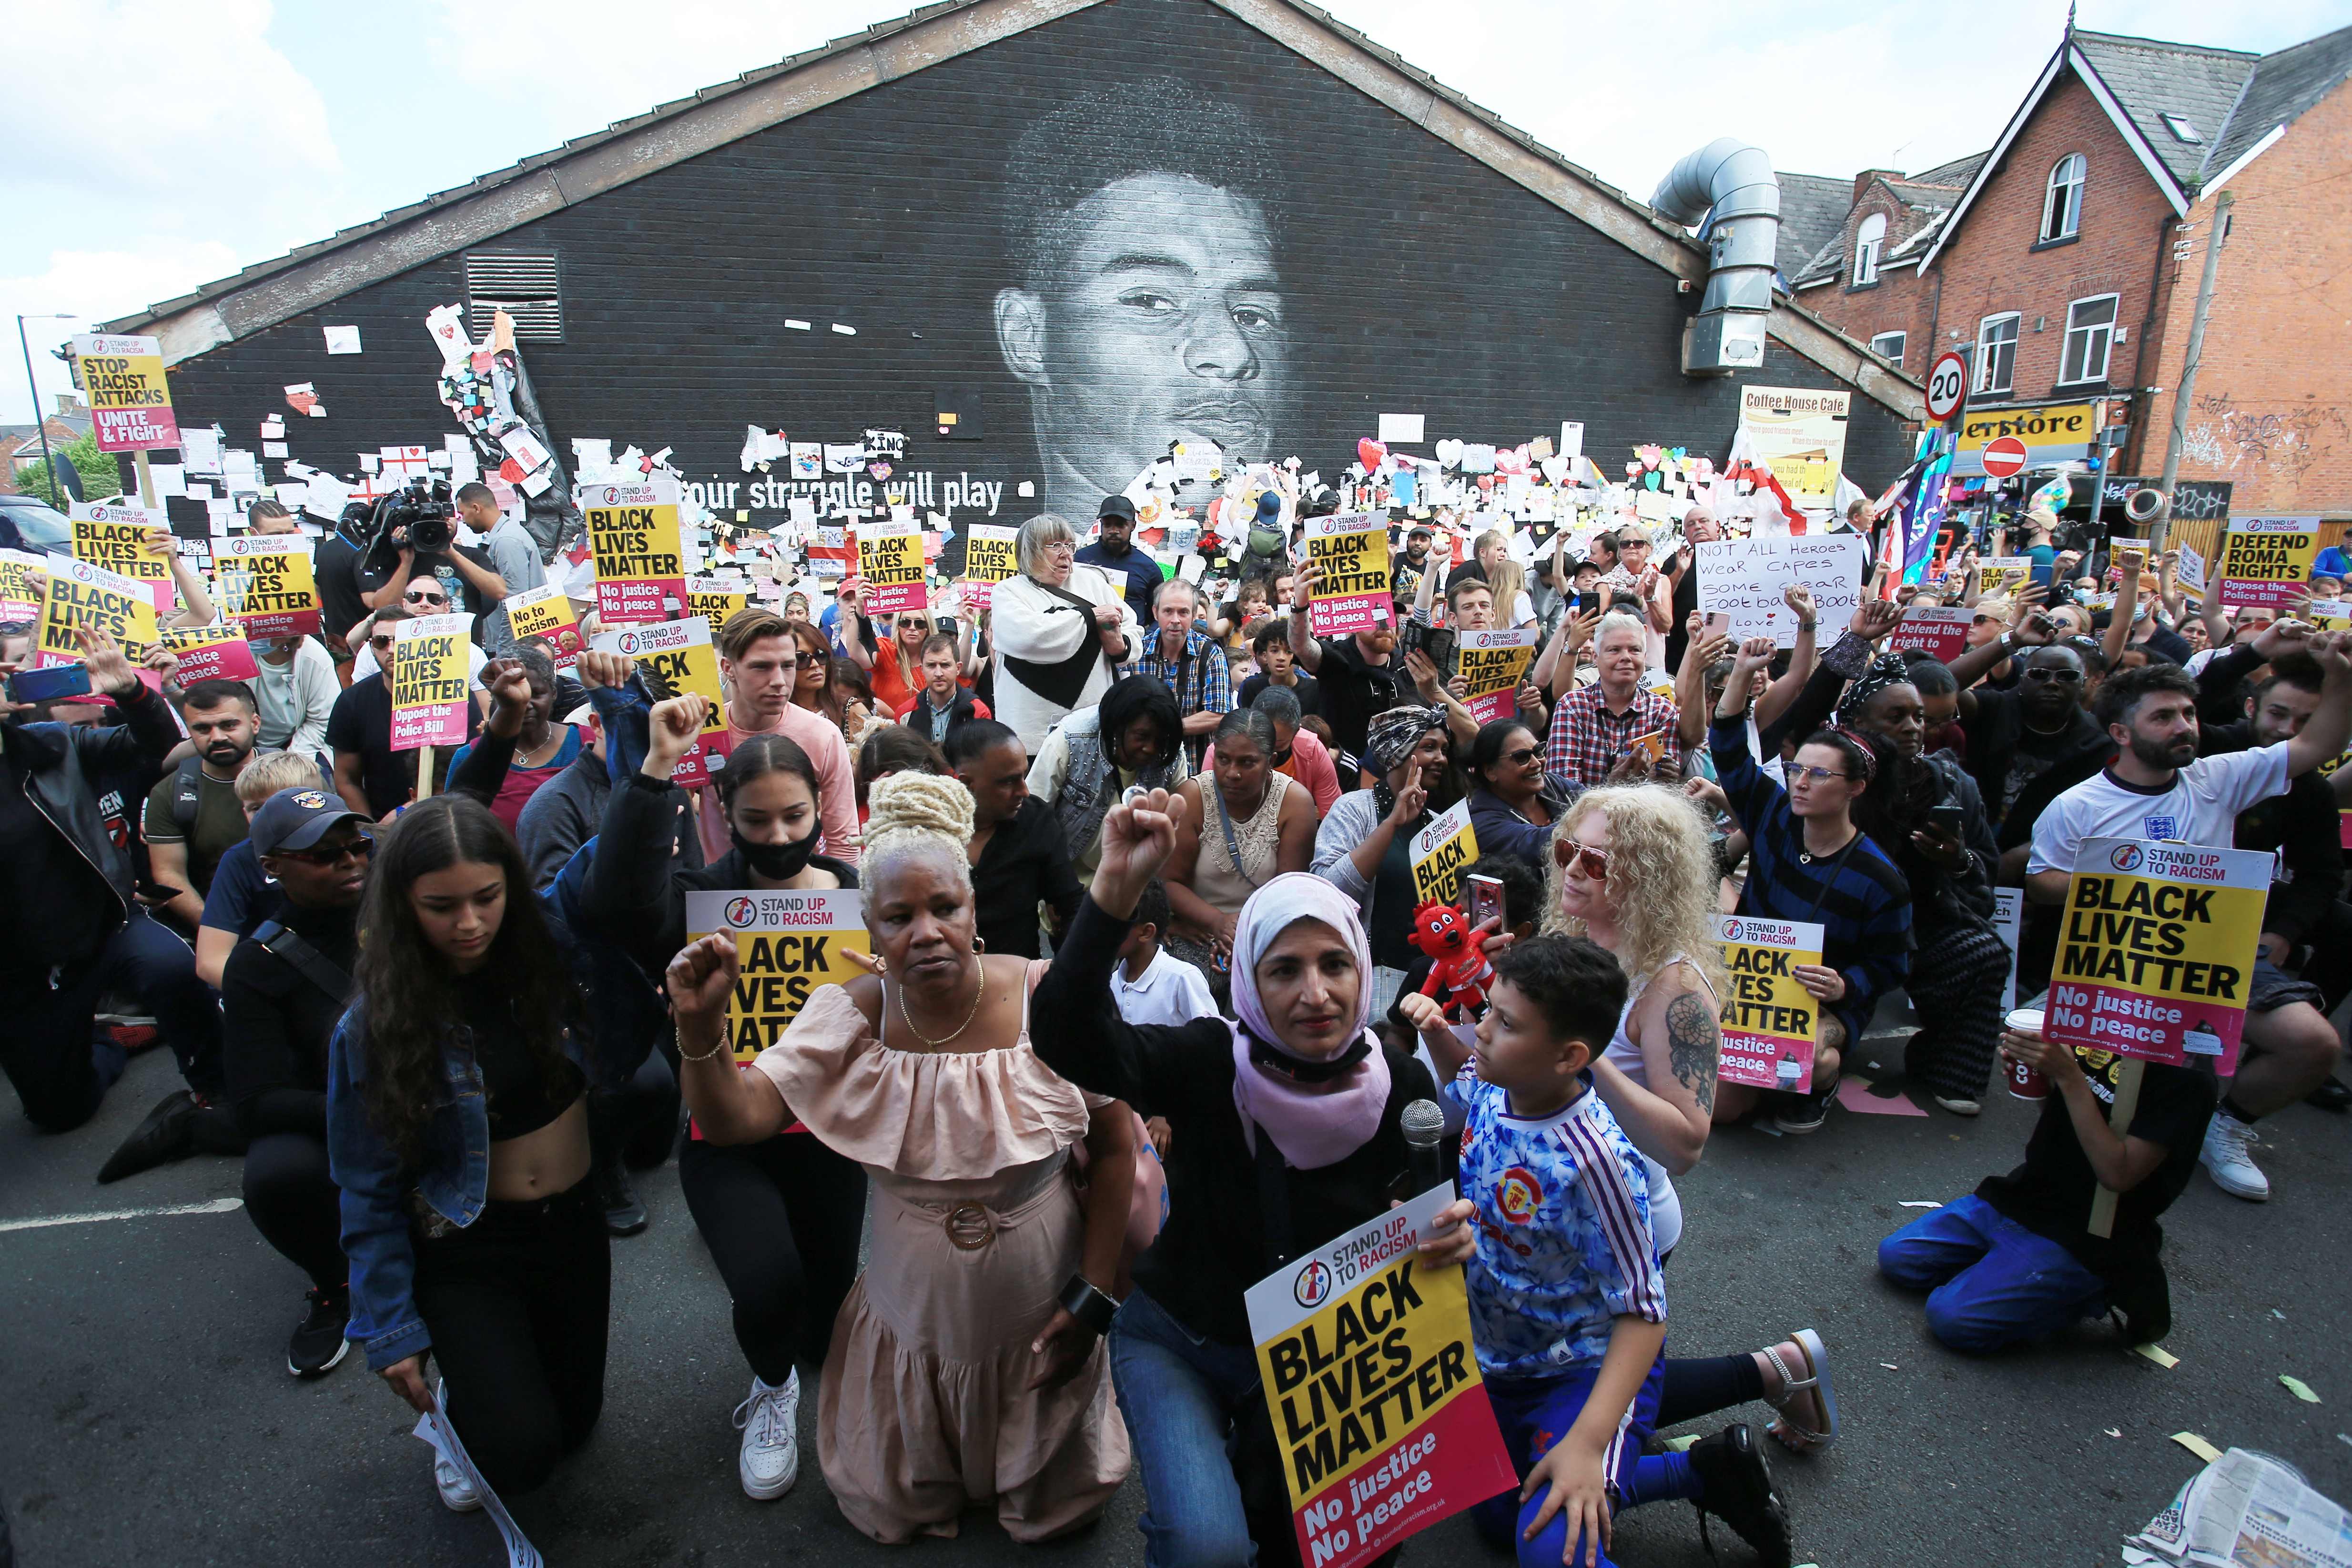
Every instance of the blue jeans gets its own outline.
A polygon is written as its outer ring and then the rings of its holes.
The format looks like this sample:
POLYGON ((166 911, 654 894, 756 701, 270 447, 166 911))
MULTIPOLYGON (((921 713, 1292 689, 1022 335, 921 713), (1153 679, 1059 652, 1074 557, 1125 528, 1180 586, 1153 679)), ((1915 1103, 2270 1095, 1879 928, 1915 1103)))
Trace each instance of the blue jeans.
MULTIPOLYGON (((1260 1529, 1275 1529, 1272 1513, 1256 1499, 1245 1500, 1232 1454, 1233 1444, 1250 1419, 1266 1420, 1254 1347, 1219 1343, 1196 1335, 1139 1289, 1122 1303, 1112 1326, 1108 1349, 1115 1386, 1146 1490, 1146 1508, 1139 1519, 1148 1568, 1251 1568, 1258 1556, 1250 1528, 1253 1513, 1261 1515, 1260 1529)), ((1286 1498, 1279 1521, 1286 1538, 1290 1529, 1286 1498)), ((1274 1466, 1274 1488, 1282 1489, 1278 1459, 1274 1466)))
POLYGON ((1881 1241, 1877 1258, 1881 1272, 1895 1284, 1930 1291, 1925 1307, 1929 1328, 1940 1343, 1955 1350, 1983 1353, 2048 1334, 2105 1311, 2105 1284, 2063 1247, 2017 1224, 1972 1194, 1925 1215, 1881 1241))

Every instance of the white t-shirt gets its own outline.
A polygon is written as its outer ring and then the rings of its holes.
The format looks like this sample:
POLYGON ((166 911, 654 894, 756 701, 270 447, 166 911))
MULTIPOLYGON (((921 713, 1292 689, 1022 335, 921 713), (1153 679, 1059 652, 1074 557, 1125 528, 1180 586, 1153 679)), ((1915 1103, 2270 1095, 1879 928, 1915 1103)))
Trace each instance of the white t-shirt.
POLYGON ((2063 792, 2035 823, 2027 872, 2074 871, 2079 848, 2085 841, 2101 838, 2170 841, 2225 849, 2232 844, 2236 815, 2259 801, 2283 793, 2289 788, 2289 742, 2203 758, 2179 770, 2169 787, 2156 791, 2123 785, 2107 770, 2063 792))
POLYGON ((1216 1018, 1220 1013, 1204 977, 1196 967, 1175 957, 1160 948, 1139 979, 1129 982, 1123 961, 1114 966, 1110 988, 1120 1016, 1128 1024, 1180 1026, 1202 1018, 1216 1018))

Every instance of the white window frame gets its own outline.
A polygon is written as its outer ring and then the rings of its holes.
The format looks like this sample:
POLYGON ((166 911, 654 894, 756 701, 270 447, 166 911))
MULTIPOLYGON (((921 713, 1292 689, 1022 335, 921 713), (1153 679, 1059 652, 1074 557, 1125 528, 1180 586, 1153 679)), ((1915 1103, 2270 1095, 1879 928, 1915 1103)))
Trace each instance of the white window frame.
POLYGON ((1977 360, 1975 383, 1971 389, 1972 393, 2006 394, 2013 391, 2016 356, 2022 313, 2011 311, 1993 314, 1980 319, 1977 341, 1977 360), (2000 349, 2007 350, 2006 371, 1996 385, 1990 353, 2000 349), (2006 321, 2011 329, 2006 338, 1995 341, 1990 335, 1993 329, 2006 321))
POLYGON ((2039 238, 2044 243, 2073 237, 2079 235, 2084 197, 2087 182, 2087 163, 2083 153, 2069 153, 2054 163, 2046 181, 2045 200, 2039 238))
POLYGON ((2058 385, 2066 386, 2105 382, 2107 378, 2114 343, 2114 333, 2119 319, 2120 294, 2106 293, 2071 301, 2068 309, 2058 385), (2075 321, 2076 313, 2086 306, 2095 306, 2103 302, 2109 306, 2105 320, 2080 326, 2075 321), (2077 375, 2068 376, 2065 369, 2074 358, 2074 346, 2078 332, 2084 341, 2084 358, 2077 375), (2095 367, 2090 361, 2091 344, 2095 341, 2097 357, 2095 367))
POLYGON ((1899 368, 1903 362, 1907 339, 1907 330, 1895 330, 1874 335, 1870 340, 1869 345, 1873 352, 1879 354, 1899 368), (1882 346, 1892 340, 1892 351, 1882 346))
POLYGON ((1880 259, 1887 226, 1885 215, 1874 213, 1864 217, 1857 229, 1854 262, 1852 277, 1853 287, 1859 287, 1869 286, 1878 281, 1880 259))
POLYGON ((2159 119, 2177 140, 2186 144, 2195 145, 2202 144, 2204 139, 2192 120, 2177 112, 2164 111, 2159 113, 2159 119))

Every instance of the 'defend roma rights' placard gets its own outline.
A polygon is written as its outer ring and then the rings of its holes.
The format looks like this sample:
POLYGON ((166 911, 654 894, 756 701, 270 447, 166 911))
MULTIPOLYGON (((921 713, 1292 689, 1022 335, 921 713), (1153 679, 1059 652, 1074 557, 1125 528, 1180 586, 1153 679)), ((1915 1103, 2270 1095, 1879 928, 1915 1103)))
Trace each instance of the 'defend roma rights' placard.
POLYGON ((2045 1011, 2044 1038, 2054 1042, 2179 1066, 2191 1055, 2206 1056, 2224 1077, 2237 1066, 2249 987, 2274 862, 2270 852, 2126 839, 2095 839, 2083 842, 2072 874, 2045 1011))
POLYGON ((1310 1568, 1357 1568, 1423 1529, 1518 1484, 1477 1371, 1462 1268, 1423 1269, 1416 1249, 1437 1212, 1456 1197, 1450 1183, 1433 1188, 1288 1264, 1251 1288, 1244 1300, 1295 1521, 1300 1561, 1310 1568))

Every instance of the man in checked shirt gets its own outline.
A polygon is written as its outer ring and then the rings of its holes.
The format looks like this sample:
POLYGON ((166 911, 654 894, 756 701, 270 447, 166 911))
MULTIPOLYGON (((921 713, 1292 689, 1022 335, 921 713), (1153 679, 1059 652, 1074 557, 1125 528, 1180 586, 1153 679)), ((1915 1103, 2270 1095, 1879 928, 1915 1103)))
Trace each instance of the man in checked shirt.
POLYGON ((1208 740, 1223 716, 1233 707, 1229 667, 1219 643, 1197 625, 1202 603, 1196 587, 1181 578, 1161 582, 1153 595, 1152 612, 1156 628, 1127 673, 1150 674, 1162 681, 1177 697, 1187 752, 1196 768, 1208 740))
POLYGON ((1676 732, 1676 704, 1643 688, 1646 665, 1646 631, 1639 617, 1613 612, 1601 620, 1594 640, 1598 682, 1568 692, 1553 714, 1547 743, 1545 768, 1583 789, 1601 786, 1637 738, 1662 731, 1654 776, 1669 779, 1678 775, 1684 752, 1676 732))

